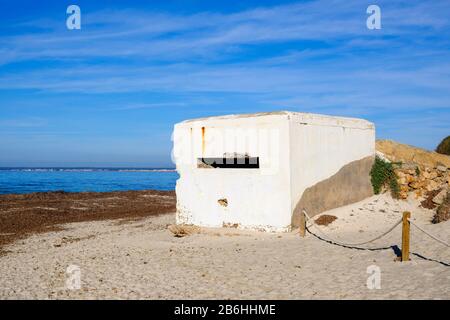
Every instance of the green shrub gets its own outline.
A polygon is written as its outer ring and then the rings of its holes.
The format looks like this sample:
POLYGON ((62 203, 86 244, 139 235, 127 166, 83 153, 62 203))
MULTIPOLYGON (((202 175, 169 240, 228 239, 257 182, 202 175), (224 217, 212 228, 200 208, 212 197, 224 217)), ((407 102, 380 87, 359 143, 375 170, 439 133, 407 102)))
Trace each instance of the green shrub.
POLYGON ((400 188, 397 181, 397 176, 394 170, 395 163, 391 163, 384 160, 377 156, 376 155, 375 161, 372 168, 370 172, 372 186, 375 194, 379 194, 384 186, 389 187, 390 191, 393 198, 399 198, 399 194, 400 188))
POLYGON ((447 137, 443 139, 436 149, 436 153, 437 152, 441 154, 450 155, 450 136, 447 136, 447 137))

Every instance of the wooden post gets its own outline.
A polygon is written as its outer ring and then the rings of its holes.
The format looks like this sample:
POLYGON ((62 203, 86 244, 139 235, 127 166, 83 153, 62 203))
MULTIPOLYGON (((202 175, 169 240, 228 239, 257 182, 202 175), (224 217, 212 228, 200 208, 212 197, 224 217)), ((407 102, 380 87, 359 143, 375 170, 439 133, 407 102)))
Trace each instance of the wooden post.
POLYGON ((401 249, 402 255, 401 260, 402 262, 411 260, 409 258, 410 234, 410 222, 407 220, 409 219, 411 214, 410 213, 410 212, 405 211, 407 212, 403 212, 402 233, 402 251, 401 249))
POLYGON ((299 233, 301 237, 305 237, 306 229, 306 219, 304 211, 302 209, 300 217, 300 228, 299 233))

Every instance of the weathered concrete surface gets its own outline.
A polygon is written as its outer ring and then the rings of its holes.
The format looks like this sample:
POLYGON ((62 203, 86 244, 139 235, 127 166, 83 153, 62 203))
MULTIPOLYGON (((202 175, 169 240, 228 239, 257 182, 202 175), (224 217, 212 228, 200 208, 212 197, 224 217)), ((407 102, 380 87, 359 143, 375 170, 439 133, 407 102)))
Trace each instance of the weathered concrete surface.
MULTIPOLYGON (((234 226, 251 229, 270 231, 290 231, 292 226, 292 218, 295 207, 307 189, 337 174, 343 167, 352 162, 367 157, 373 157, 375 152, 375 130, 373 124, 363 119, 346 118, 304 113, 288 112, 275 112, 250 115, 233 115, 184 121, 175 125, 174 136, 174 159, 180 177, 176 184, 177 202, 177 223, 211 227, 234 226), (258 168, 212 168, 201 163, 205 159, 215 159, 228 157, 237 154, 247 156, 251 159, 258 159, 258 168)), ((360 182, 359 174, 368 179, 368 171, 361 169, 362 173, 346 174, 347 179, 357 179, 348 185, 366 186, 360 182)), ((351 193, 355 191, 347 188, 341 192, 351 193)), ((348 204, 350 199, 336 203, 348 204)), ((323 207, 329 207, 327 199, 323 207)), ((357 191, 365 195, 364 189, 357 191)), ((355 201, 363 199, 358 196, 355 201)))
POLYGON ((283 113, 274 113, 255 116, 244 116, 217 117, 187 121, 176 125, 174 133, 174 156, 180 177, 176 184, 177 202, 177 224, 189 224, 210 227, 237 226, 242 229, 252 229, 270 231, 289 231, 291 218, 289 158, 285 156, 288 151, 289 137, 289 126, 288 115, 283 113), (210 158, 231 157, 231 155, 246 155, 259 158, 259 169, 215 168, 202 164, 199 158, 210 158))
POLYGON ((332 209, 360 201, 373 195, 373 191, 370 180, 369 174, 374 161, 374 157, 367 157, 362 159, 351 162, 343 167, 335 174, 329 178, 320 182, 313 186, 306 189, 294 210, 292 218, 292 226, 298 228, 301 211, 305 208, 309 215, 313 216, 326 211, 332 209))
MULTIPOLYGON (((320 189, 335 186, 332 179, 330 184, 323 182, 333 177, 346 166, 351 163, 369 157, 374 157, 375 151, 375 131, 373 123, 360 119, 332 118, 320 117, 311 122, 308 115, 293 113, 291 117, 290 133, 290 164, 291 206, 292 210, 291 221, 295 211, 302 198, 307 199, 313 198, 320 206, 332 208, 333 196, 321 200, 320 189), (321 183, 319 188, 311 188, 321 183), (312 197, 316 189, 316 196, 312 197)), ((347 175, 347 179, 355 179, 355 181, 346 185, 340 185, 342 197, 353 192, 352 185, 367 185, 370 169, 364 166, 364 170, 347 175), (365 183, 360 183, 362 178, 365 183)), ((360 171, 359 166, 355 164, 355 170, 360 171)), ((356 197, 356 202, 364 198, 356 197)), ((352 203, 350 199, 345 204, 352 203)), ((306 200, 307 204, 313 200, 306 200)), ((337 180, 341 179, 339 174, 337 180)))

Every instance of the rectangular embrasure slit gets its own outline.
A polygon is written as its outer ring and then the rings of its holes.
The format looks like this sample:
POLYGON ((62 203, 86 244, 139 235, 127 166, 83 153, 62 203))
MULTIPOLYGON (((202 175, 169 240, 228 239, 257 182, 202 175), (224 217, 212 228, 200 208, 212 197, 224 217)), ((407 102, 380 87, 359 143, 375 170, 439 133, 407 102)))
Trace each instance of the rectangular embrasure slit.
POLYGON ((197 165, 198 168, 218 168, 241 169, 259 169, 259 157, 239 156, 241 157, 214 157, 198 158, 197 165))

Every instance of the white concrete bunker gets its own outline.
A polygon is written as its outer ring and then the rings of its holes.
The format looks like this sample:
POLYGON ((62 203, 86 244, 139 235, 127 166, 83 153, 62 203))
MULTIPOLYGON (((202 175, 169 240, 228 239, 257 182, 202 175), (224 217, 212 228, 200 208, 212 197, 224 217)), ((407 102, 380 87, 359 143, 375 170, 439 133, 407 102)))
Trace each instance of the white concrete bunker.
POLYGON ((372 194, 369 173, 375 156, 375 126, 367 120, 282 111, 278 112, 221 116, 183 121, 174 126, 174 160, 180 177, 176 183, 177 205, 176 219, 178 224, 190 224, 209 227, 233 227, 272 231, 288 231, 298 226, 300 213, 303 208, 313 215, 366 198, 372 194))

